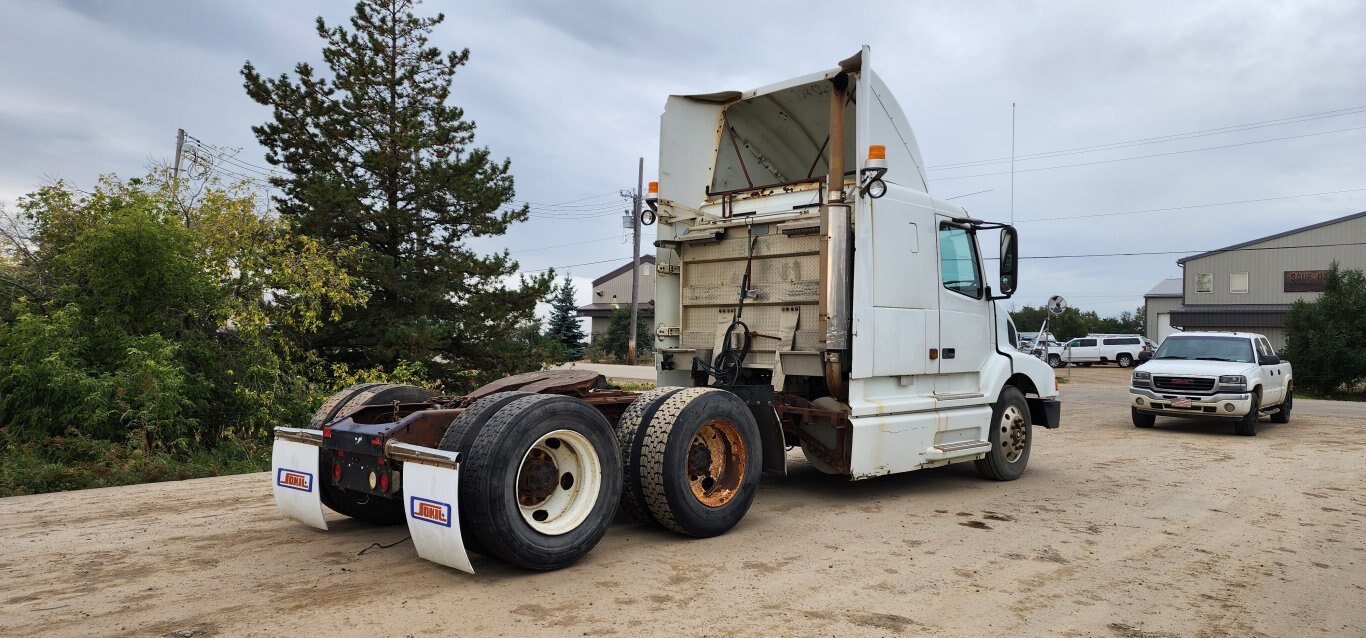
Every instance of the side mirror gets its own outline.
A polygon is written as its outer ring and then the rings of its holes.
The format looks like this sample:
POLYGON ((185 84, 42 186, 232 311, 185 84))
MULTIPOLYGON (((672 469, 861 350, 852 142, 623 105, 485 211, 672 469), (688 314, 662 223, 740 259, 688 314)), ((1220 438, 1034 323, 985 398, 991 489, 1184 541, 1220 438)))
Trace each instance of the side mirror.
POLYGON ((1153 353, 1149 351, 1141 351, 1138 356, 1138 360, 1141 362, 1145 362, 1151 360, 1153 357, 1153 353))
POLYGON ((999 289, 1004 297, 1010 297, 1017 288, 1018 282, 1018 237, 1016 229, 1011 226, 1005 226, 1001 227, 1000 246, 999 289))
POLYGON ((1260 365, 1277 365, 1281 363, 1281 359, 1277 355, 1261 356, 1260 359, 1260 365))

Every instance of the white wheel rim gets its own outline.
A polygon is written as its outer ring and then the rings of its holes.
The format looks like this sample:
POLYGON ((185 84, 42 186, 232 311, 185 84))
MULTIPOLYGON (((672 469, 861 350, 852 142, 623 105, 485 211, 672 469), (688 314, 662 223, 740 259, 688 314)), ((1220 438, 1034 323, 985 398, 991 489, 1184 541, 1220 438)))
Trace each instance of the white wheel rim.
POLYGON ((574 530, 587 519, 597 502, 602 482, 602 468, 598 453, 588 439, 578 432, 562 429, 543 435, 527 450, 519 466, 516 485, 516 499, 522 517, 533 530, 548 535, 561 535, 574 530))
POLYGON ((1015 405, 1009 405, 1003 412, 1000 422, 998 423, 999 433, 998 443, 1007 463, 1015 463, 1020 459, 1028 443, 1028 432, 1025 426, 1025 418, 1015 405))

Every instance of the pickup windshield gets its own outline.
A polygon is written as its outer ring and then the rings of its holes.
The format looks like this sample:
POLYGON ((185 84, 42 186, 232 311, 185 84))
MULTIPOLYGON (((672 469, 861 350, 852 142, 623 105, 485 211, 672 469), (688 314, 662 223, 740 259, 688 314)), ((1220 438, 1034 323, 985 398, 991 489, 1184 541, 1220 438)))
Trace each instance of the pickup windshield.
POLYGON ((1250 339, 1240 337, 1193 336, 1187 337, 1171 336, 1164 341, 1155 354, 1154 359, 1191 359, 1250 363, 1254 361, 1254 355, 1250 339))

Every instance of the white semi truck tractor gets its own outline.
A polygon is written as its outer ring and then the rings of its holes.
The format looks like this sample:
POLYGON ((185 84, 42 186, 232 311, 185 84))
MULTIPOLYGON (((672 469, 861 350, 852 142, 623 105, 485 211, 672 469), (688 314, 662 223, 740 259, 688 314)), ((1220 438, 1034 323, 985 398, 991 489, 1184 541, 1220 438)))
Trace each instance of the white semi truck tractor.
POLYGON ((1006 482, 1022 476, 1038 427, 1057 428, 1061 419, 1055 377, 1049 365, 1014 348, 1016 334, 1000 301, 1016 290, 1018 243, 1014 227, 972 218, 962 207, 929 194, 919 149, 904 114, 872 67, 868 47, 829 70, 746 91, 671 96, 662 117, 658 185, 647 200, 657 218, 656 349, 658 388, 641 393, 618 390, 592 371, 552 370, 504 378, 462 397, 440 397, 418 387, 368 384, 332 396, 306 428, 276 428, 272 478, 276 501, 287 517, 326 530, 323 508, 377 524, 407 523, 419 556, 471 573, 470 550, 536 571, 563 568, 583 556, 602 538, 619 507, 639 520, 697 538, 723 534, 741 521, 754 500, 761 473, 786 474, 792 447, 821 471, 858 480, 971 460, 985 477, 1006 482), (998 278, 990 284, 979 241, 983 234, 999 239, 998 278))

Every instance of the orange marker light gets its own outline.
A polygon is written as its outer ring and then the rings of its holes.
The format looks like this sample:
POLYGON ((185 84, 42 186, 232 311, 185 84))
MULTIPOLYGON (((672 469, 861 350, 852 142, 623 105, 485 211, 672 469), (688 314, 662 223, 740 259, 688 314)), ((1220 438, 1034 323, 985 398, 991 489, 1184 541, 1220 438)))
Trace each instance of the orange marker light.
POLYGON ((882 160, 886 159, 885 154, 886 150, 884 145, 869 145, 868 159, 873 160, 882 160))
POLYGON ((652 195, 657 194, 659 189, 659 183, 656 181, 652 181, 648 183, 647 192, 652 195))

